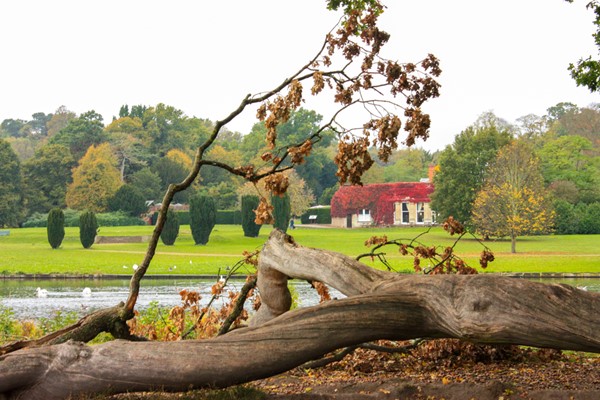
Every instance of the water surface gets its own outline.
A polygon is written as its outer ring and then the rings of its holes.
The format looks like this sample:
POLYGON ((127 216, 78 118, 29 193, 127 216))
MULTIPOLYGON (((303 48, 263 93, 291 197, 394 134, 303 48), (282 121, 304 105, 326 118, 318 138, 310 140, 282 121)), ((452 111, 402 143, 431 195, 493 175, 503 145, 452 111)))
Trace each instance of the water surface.
MULTIPOLYGON (((58 309, 63 312, 75 312, 82 315, 94 310, 115 306, 121 301, 126 301, 129 288, 129 279, 99 279, 95 280, 69 279, 35 280, 4 279, 0 281, 0 306, 11 308, 18 319, 35 319, 52 317, 58 309), (47 297, 37 297, 36 291, 38 287, 47 291, 47 297), (82 292, 87 286, 91 289, 92 295, 86 298, 82 292)), ((180 290, 186 289, 199 292, 202 297, 201 304, 206 305, 211 297, 211 288, 217 280, 195 279, 146 279, 142 284, 136 308, 142 310, 148 307, 152 301, 160 306, 169 308, 181 304, 180 290)), ((306 281, 291 280, 290 283, 296 296, 298 307, 305 307, 317 304, 320 298, 306 281)), ((534 279, 544 283, 565 283, 592 291, 600 292, 600 278, 580 279, 576 278, 548 279, 534 279)), ((230 280, 227 287, 232 290, 239 290, 243 284, 243 280, 230 280)), ((332 288, 330 292, 332 297, 343 298, 342 294, 332 288)), ((227 299, 223 298, 212 304, 218 309, 227 299)))

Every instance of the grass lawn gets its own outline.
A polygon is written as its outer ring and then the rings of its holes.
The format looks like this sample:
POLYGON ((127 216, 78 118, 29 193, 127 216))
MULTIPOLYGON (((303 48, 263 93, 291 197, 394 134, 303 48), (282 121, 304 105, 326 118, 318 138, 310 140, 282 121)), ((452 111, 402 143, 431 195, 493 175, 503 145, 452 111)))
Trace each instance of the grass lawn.
MULTIPOLYGON (((23 273, 56 274, 132 274, 131 266, 142 261, 148 243, 118 244, 94 244, 91 249, 83 249, 80 243, 78 228, 66 228, 66 235, 61 247, 54 251, 48 244, 45 228, 10 229, 10 236, 0 236, 0 274, 23 273)), ((542 273, 547 272, 600 273, 600 235, 566 235, 562 236, 542 236, 519 238, 517 242, 517 254, 510 254, 510 241, 506 240, 485 242, 497 256, 486 272, 527 272, 542 273)), ((174 246, 166 246, 160 243, 149 271, 152 274, 214 274, 239 260, 243 251, 259 249, 267 238, 271 230, 270 226, 263 227, 258 238, 244 237, 240 226, 217 225, 211 235, 209 243, 205 246, 195 246, 188 226, 181 227, 179 236, 174 246)), ((301 227, 290 232, 300 245, 331 250, 354 256, 369 251, 363 244, 368 237, 386 235, 390 239, 411 239, 424 232, 426 228, 369 228, 348 230, 344 229, 309 229, 301 227)), ((120 236, 151 235, 153 226, 133 226, 129 227, 102 227, 99 234, 105 236, 120 236)), ((478 256, 483 247, 475 240, 465 237, 456 247, 456 251, 472 265, 478 265, 478 256)), ((435 228, 419 239, 426 245, 450 246, 455 241, 440 228, 435 228)), ((390 247, 386 250, 388 260, 396 270, 408 272, 412 270, 412 259, 398 254, 396 248, 390 247)))

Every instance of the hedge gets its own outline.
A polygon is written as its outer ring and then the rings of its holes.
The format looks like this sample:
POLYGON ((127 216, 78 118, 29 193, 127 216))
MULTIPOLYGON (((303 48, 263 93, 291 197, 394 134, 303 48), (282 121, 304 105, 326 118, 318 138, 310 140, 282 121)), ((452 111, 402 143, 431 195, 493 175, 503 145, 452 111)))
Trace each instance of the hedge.
MULTIPOLYGON (((109 213, 99 213, 95 215, 99 226, 124 226, 145 225, 146 223, 140 218, 129 216, 122 212, 113 212, 109 213)), ((26 228, 31 227, 47 227, 47 220, 48 214, 34 213, 23 223, 22 227, 26 228)), ((66 208, 64 211, 65 222, 64 220, 65 227, 78 227, 80 212, 66 208)))
MULTIPOLYGON (((241 225, 241 210, 218 210, 216 218, 216 224, 229 225, 241 225)), ((190 225, 190 220, 189 211, 177 211, 178 218, 181 225, 190 225)), ((158 212, 155 212, 151 217, 151 222, 153 226, 155 224, 158 216, 158 212)))
POLYGON ((331 224, 331 218, 330 207, 323 207, 321 208, 316 208, 307 210, 304 214, 302 214, 300 218, 302 224, 308 224, 312 223, 323 224, 331 224), (309 215, 316 215, 317 217, 316 221, 314 220, 309 220, 309 215))

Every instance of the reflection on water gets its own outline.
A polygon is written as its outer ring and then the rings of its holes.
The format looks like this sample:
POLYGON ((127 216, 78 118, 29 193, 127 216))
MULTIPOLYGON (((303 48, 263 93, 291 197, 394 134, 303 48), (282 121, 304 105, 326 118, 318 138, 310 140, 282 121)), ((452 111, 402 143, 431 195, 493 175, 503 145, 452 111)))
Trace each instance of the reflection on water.
MULTIPOLYGON (((74 279, 56 280, 8 280, 0 280, 0 305, 12 309, 18 319, 34 319, 51 317, 56 310, 67 312, 75 311, 82 315, 98 309, 111 307, 128 298, 129 280, 78 280, 74 279), (47 291, 47 297, 38 297, 36 291, 38 287, 47 291), (82 290, 88 286, 91 290, 91 296, 84 296, 82 290)), ((213 280, 196 280, 148 279, 143 282, 137 302, 136 309, 141 310, 146 309, 151 302, 156 302, 163 307, 171 307, 181 304, 180 291, 184 289, 200 292, 202 298, 201 303, 205 306, 211 299, 211 287, 217 282, 213 280)), ((289 281, 297 294, 298 307, 304 307, 318 304, 318 296, 308 283, 303 281, 289 281)), ((243 286, 244 280, 230 280, 227 285, 228 289, 237 291, 243 286)), ((212 305, 217 308, 227 300, 225 296, 212 305)), ((338 292, 331 289, 331 295, 340 298, 344 296, 338 292)))
MULTIPOLYGON (((0 280, 0 305, 12 309, 18 319, 35 319, 45 317, 51 317, 56 310, 67 312, 75 311, 82 315, 91 311, 114 306, 121 301, 127 301, 129 280, 77 280, 73 279, 55 280, 8 280, 0 280), (48 291, 47 297, 37 297, 35 290, 39 287, 48 291), (85 287, 89 287, 92 292, 91 296, 85 297, 82 292, 85 287)), ((171 307, 181 304, 179 293, 182 289, 197 291, 202 295, 202 304, 207 304, 211 296, 211 288, 216 280, 196 280, 148 279, 143 282, 137 304, 137 310, 144 310, 152 301, 157 301, 160 306, 171 307)), ((298 307, 305 307, 317 304, 319 300, 315 290, 305 281, 292 280, 290 283, 297 294, 298 307)), ((565 283, 575 286, 585 288, 590 291, 600 292, 600 279, 596 278, 586 279, 553 279, 535 279, 544 283, 565 283)), ((228 287, 233 290, 239 290, 243 284, 243 280, 229 280, 228 287)), ((331 296, 339 298, 345 297, 336 290, 330 289, 331 296)), ((213 305, 217 308, 227 299, 223 298, 213 305)))

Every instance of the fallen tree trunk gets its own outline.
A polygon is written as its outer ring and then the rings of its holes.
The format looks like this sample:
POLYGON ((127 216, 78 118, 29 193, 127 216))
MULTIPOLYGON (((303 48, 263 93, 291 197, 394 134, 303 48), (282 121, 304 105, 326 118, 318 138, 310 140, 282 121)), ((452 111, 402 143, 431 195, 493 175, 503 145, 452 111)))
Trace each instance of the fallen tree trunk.
POLYGON ((288 235, 275 231, 261 253, 258 282, 266 286, 266 292, 287 304, 281 282, 290 277, 322 280, 353 296, 276 316, 284 307, 265 299, 274 308, 261 317, 270 321, 209 340, 170 342, 129 342, 120 340, 96 346, 89 346, 73 341, 53 346, 24 349, 0 357, 0 392, 7 398, 40 399, 64 398, 71 394, 92 393, 110 393, 153 389, 181 391, 196 387, 224 387, 278 374, 336 349, 378 339, 403 340, 418 338, 458 338, 483 343, 510 343, 544 347, 600 352, 600 295, 579 290, 566 285, 550 285, 490 275, 399 275, 374 271, 350 258, 333 253, 299 247, 288 235))

